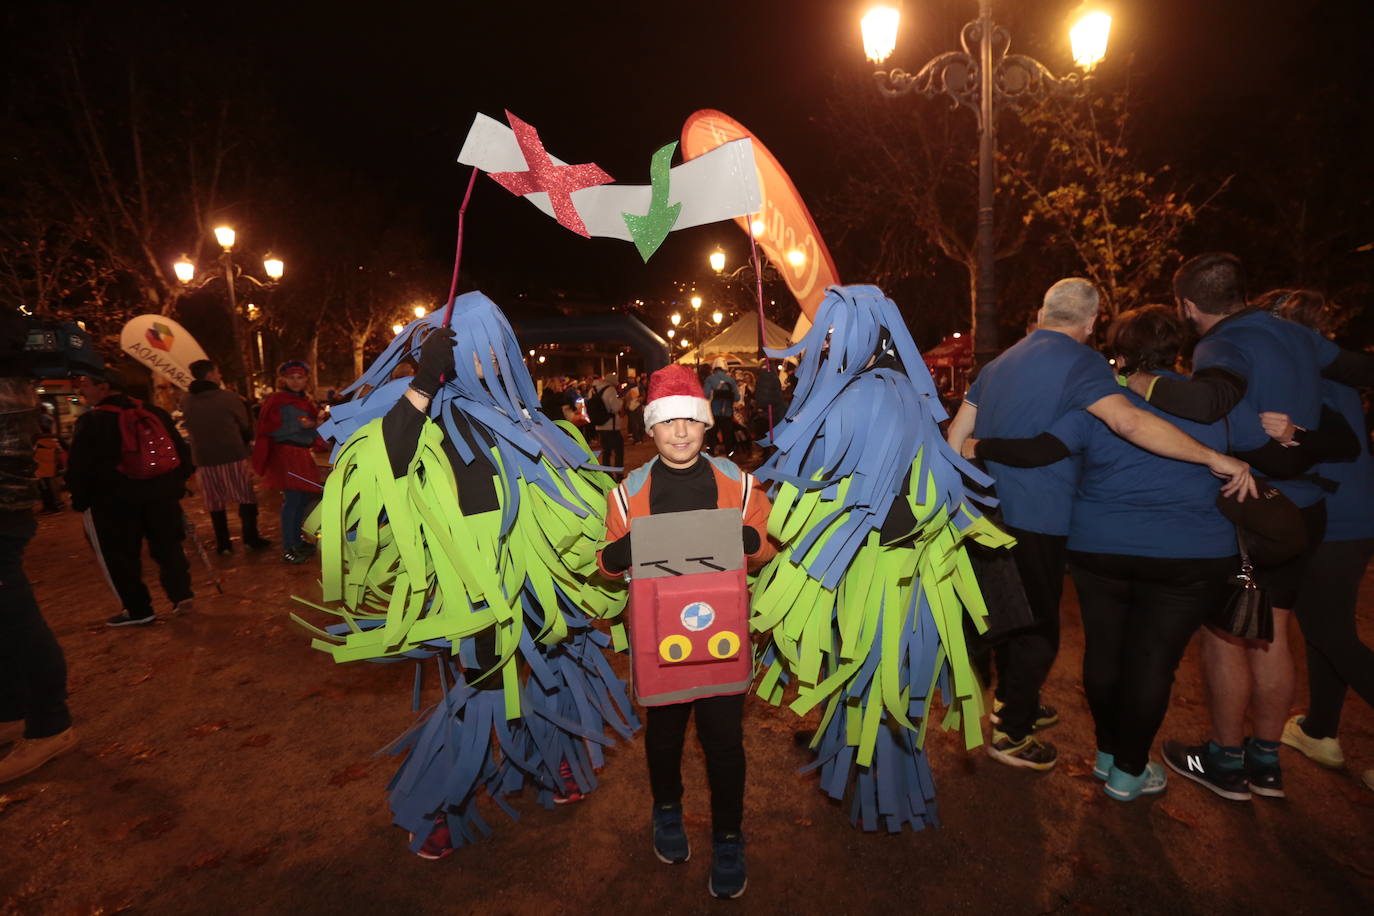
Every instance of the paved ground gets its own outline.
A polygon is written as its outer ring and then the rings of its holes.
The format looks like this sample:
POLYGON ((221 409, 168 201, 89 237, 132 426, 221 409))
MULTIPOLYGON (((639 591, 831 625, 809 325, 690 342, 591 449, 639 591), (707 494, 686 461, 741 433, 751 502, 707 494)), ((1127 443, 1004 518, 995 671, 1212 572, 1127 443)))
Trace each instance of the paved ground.
MULTIPOLYGON (((1071 586, 1065 601, 1064 649, 1047 693, 1064 718, 1051 732, 1065 759, 1047 776, 1008 769, 936 732, 928 744, 941 799, 942 829, 896 835, 863 834, 797 770, 809 757, 792 743, 796 717, 753 699, 747 708, 749 891, 739 902, 713 902, 706 895, 709 833, 701 755, 692 745, 685 766, 693 860, 678 868, 658 864, 647 844, 648 792, 639 740, 611 752, 602 788, 581 804, 546 812, 525 800, 519 824, 492 809, 493 838, 436 864, 405 853, 403 833, 388 824, 383 789, 398 761, 372 755, 410 722, 410 665, 334 665, 286 620, 291 596, 316 588, 308 567, 286 567, 274 554, 216 560, 225 593, 217 596, 196 559, 197 613, 141 629, 110 631, 96 624, 118 608, 92 570, 76 515, 44 519, 28 561, 41 604, 67 652, 81 748, 25 779, 0 788, 0 913, 693 913, 709 908, 766 913, 971 912, 1012 913, 1374 913, 1374 794, 1358 784, 1357 768, 1374 767, 1374 714, 1353 699, 1342 735, 1352 772, 1326 772, 1284 749, 1289 799, 1226 803, 1179 779, 1162 797, 1125 805, 1107 800, 1090 773, 1091 725, 1076 673, 1083 638, 1071 586)), ((1195 651, 1184 661, 1164 737, 1203 736, 1206 719, 1195 651)), ((1365 640, 1374 640, 1374 592, 1365 590, 1360 618, 1365 640)), ((205 536, 209 526, 195 501, 186 501, 205 536)))

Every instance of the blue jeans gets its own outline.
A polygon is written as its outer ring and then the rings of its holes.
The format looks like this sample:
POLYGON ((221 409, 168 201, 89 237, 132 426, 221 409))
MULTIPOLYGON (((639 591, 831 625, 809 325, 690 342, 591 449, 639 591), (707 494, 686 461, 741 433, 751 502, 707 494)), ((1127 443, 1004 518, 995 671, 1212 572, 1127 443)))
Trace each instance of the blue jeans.
POLYGON ((289 550, 303 543, 301 531, 306 518, 316 499, 315 494, 305 491, 288 489, 283 492, 283 501, 281 511, 281 531, 284 549, 289 550))

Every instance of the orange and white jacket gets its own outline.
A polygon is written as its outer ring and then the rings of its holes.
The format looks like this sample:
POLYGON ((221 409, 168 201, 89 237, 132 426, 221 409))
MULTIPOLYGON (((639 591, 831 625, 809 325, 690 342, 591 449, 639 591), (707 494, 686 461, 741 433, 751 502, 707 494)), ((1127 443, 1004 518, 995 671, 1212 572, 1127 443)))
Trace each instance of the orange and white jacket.
MULTIPOLYGON (((771 504, 763 488, 752 475, 745 472, 728 459, 702 455, 710 462, 717 487, 717 508, 741 508, 743 524, 753 527, 759 534, 760 547, 755 553, 746 555, 747 568, 751 571, 758 569, 776 554, 776 548, 769 540, 767 526, 771 504)), ((651 467, 661 459, 656 457, 629 474, 621 484, 610 492, 608 500, 606 544, 615 541, 628 532, 632 518, 650 515, 651 467)), ((599 549, 596 560, 602 573, 612 578, 619 578, 604 567, 599 549)))

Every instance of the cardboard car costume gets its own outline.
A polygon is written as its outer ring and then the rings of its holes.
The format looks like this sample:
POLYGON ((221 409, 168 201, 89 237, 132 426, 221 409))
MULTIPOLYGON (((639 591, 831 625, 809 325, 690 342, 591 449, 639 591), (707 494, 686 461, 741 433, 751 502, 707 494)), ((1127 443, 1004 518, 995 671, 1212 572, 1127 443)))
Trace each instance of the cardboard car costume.
POLYGON ((698 698, 745 693, 752 679, 753 659, 748 634, 749 599, 743 550, 739 534, 743 511, 727 508, 651 515, 633 519, 631 526, 636 555, 631 570, 629 614, 633 686, 636 698, 644 706, 668 705, 698 698))

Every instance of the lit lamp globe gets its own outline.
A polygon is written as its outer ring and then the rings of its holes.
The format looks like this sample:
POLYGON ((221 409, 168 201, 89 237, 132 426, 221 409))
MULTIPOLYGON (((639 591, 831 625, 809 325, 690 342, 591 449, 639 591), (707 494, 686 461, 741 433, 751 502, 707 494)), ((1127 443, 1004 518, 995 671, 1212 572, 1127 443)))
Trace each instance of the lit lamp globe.
POLYGON ((403 331, 403 327, 400 323, 391 325, 391 329, 394 335, 399 335, 403 331))
POLYGON ((724 318, 723 313, 719 311, 712 312, 712 320, 714 324, 718 325, 722 322, 724 318))
POLYGON ((875 64, 880 64, 890 56, 895 48, 897 34, 900 18, 900 12, 896 7, 888 5, 877 5, 868 10, 860 21, 863 43, 866 57, 875 64))
POLYGON ((691 307, 695 310, 699 310, 702 304, 703 299, 699 296, 693 296, 690 300, 691 307))
POLYGON ((418 305, 414 307, 414 314, 416 318, 423 318, 427 313, 427 309, 423 306, 418 305))
POLYGON ((670 320, 672 324, 676 327, 681 323, 682 318, 681 314, 675 312, 670 316, 670 320))
POLYGON ((273 281, 280 280, 284 273, 284 262, 280 259, 269 253, 263 260, 263 266, 265 274, 273 281))
POLYGON ((750 227, 751 234, 756 238, 762 236, 766 227, 763 221, 759 219, 756 219, 751 222, 750 227))
POLYGON ((191 262, 187 256, 183 254, 173 265, 174 273, 180 283, 186 284, 191 282, 195 274, 195 265, 191 262))
POLYGON ((231 250, 235 244, 236 234, 234 229, 228 226, 220 226, 213 229, 213 232, 218 242, 226 252, 231 250))
POLYGON ((806 256, 804 252, 799 249, 793 249, 788 251, 786 257, 789 264, 795 268, 800 268, 806 263, 806 256))
POLYGON ((1087 71, 1092 70, 1106 55, 1112 20, 1110 14, 1101 9, 1085 5, 1070 28, 1069 34, 1072 54, 1075 64, 1087 71))
POLYGON ((714 272, 720 273, 724 268, 726 261, 726 257, 723 251, 716 249, 709 257, 709 263, 714 272))

